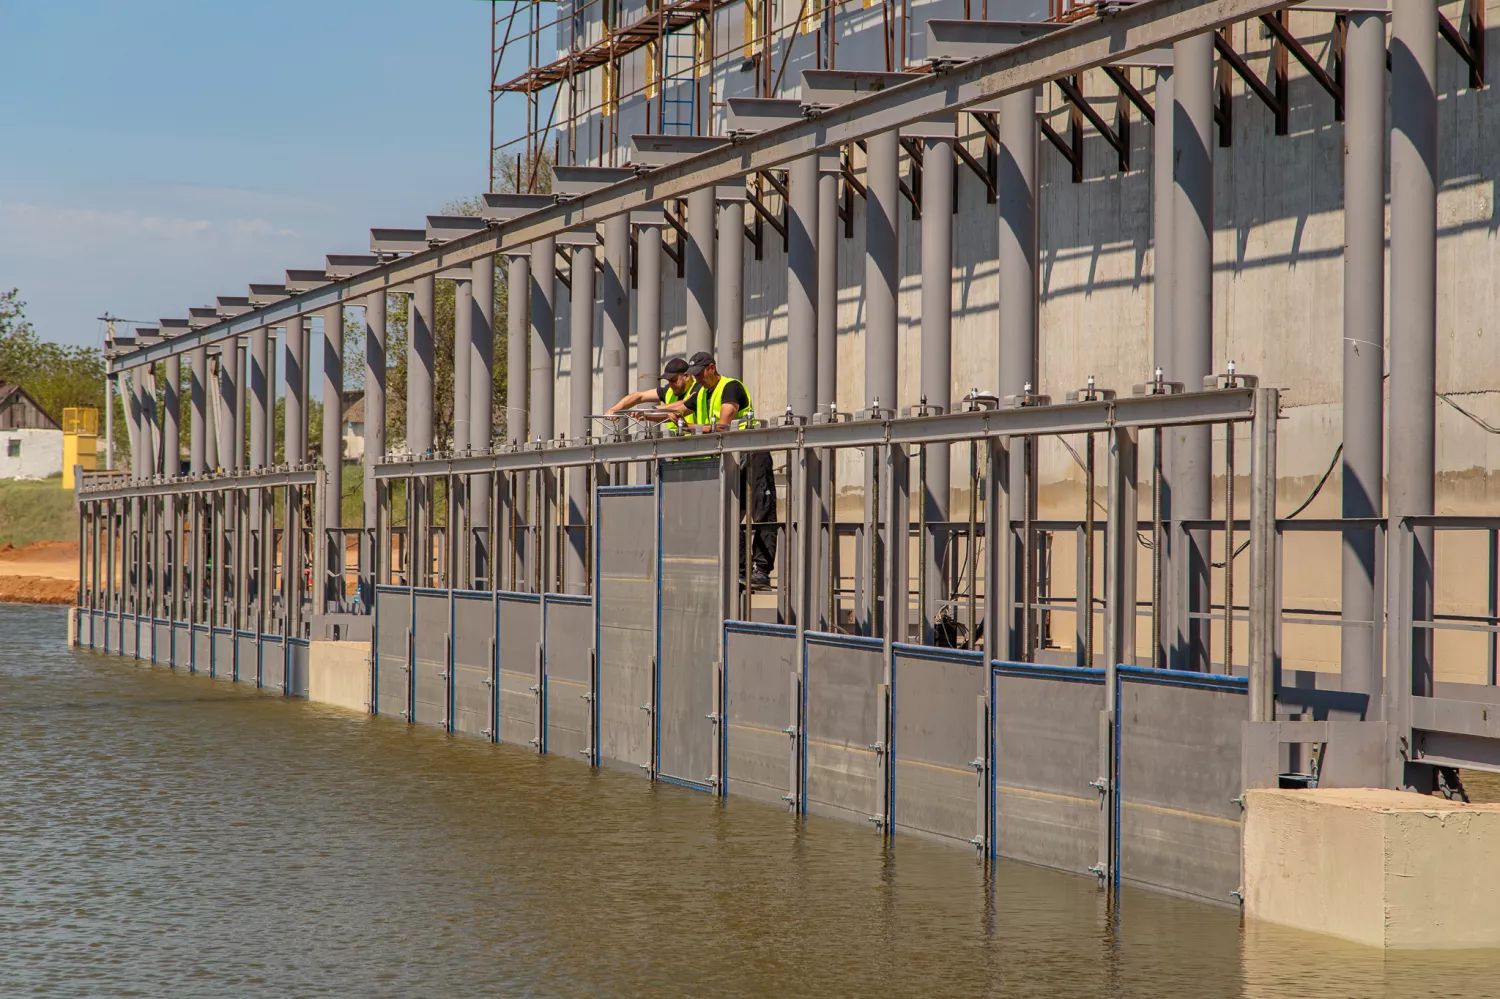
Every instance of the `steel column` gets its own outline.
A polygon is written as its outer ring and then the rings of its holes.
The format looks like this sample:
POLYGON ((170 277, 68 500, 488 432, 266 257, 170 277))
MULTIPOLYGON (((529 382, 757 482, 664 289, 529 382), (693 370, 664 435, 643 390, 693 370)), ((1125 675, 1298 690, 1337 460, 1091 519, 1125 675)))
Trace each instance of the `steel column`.
POLYGON ((390 556, 389 545, 380 546, 378 534, 380 523, 380 488, 373 475, 375 464, 384 458, 386 447, 386 393, 387 295, 383 290, 366 297, 364 318, 365 326, 364 349, 365 364, 364 433, 364 456, 362 466, 362 492, 363 518, 361 599, 367 608, 373 608, 379 568, 390 556))
MULTIPOLYGON (((595 250, 593 246, 578 246, 573 249, 569 311, 571 336, 570 357, 568 438, 578 440, 591 436, 589 416, 593 411, 593 390, 595 278, 595 250)), ((587 468, 575 468, 568 471, 567 542, 564 569, 567 592, 586 593, 587 540, 585 528, 589 514, 589 484, 587 468)))
MULTIPOLYGON (((1383 437, 1385 194, 1385 78, 1386 36, 1384 15, 1356 12, 1348 17, 1344 59, 1345 77, 1344 210, 1345 232, 1343 343, 1343 426, 1342 511, 1344 517, 1369 518, 1382 516, 1383 437)), ((1379 717, 1383 669, 1376 627, 1375 531, 1350 530, 1343 536, 1341 663, 1343 691, 1371 694, 1369 718, 1379 717)))
MULTIPOLYGON (((1174 44, 1173 123, 1174 164, 1173 231, 1173 365, 1167 375, 1195 392, 1212 371, 1213 252, 1214 44, 1212 34, 1201 34, 1174 44)), ((1206 520, 1211 516, 1212 454, 1211 431, 1207 426, 1176 430, 1172 450, 1173 520, 1206 520)), ((1186 553, 1188 591, 1177 600, 1179 613, 1206 614, 1210 610, 1209 531, 1192 531, 1186 553)), ((1179 644, 1173 666, 1199 671, 1208 669, 1210 621, 1205 617, 1188 619, 1186 647, 1179 644)))
POLYGON ((181 412, 180 388, 181 384, 181 355, 173 355, 165 361, 165 382, 162 395, 163 412, 162 417, 162 457, 161 466, 163 474, 168 477, 174 477, 180 474, 181 452, 180 428, 181 412))
MULTIPOLYGON (((827 169, 821 162, 818 183, 817 234, 817 258, 816 355, 817 361, 816 408, 825 412, 836 406, 837 395, 838 271, 839 224, 838 209, 838 169, 827 169)), ((830 455, 827 466, 832 467, 835 459, 830 455)), ((824 497, 825 502, 832 502, 832 497, 824 497)))
MULTIPOLYGON (((1173 75, 1170 66, 1157 69, 1153 142, 1153 219, 1152 358, 1150 375, 1159 369, 1167 379, 1175 378, 1173 282, 1174 124, 1173 75)), ((1165 653, 1162 663, 1180 643, 1173 555, 1175 551, 1171 530, 1163 530, 1159 539, 1159 550, 1155 552, 1162 600, 1154 603, 1165 653)), ((1160 467, 1159 516, 1168 524, 1172 517, 1171 433, 1151 434, 1153 450, 1161 443, 1162 455, 1153 457, 1160 467)))
POLYGON ((529 383, 528 352, 530 306, 533 294, 529 255, 515 254, 507 257, 507 367, 505 384, 506 428, 506 443, 518 446, 527 440, 529 383))
POLYGON ((607 220, 603 225, 604 249, 602 272, 602 372, 601 379, 603 404, 606 408, 629 392, 629 284, 630 222, 628 214, 623 213, 607 220))
MULTIPOLYGON (((487 451, 493 444, 493 364, 494 354, 495 260, 494 256, 484 256, 472 263, 472 323, 469 371, 469 416, 470 448, 487 451)), ((471 574, 469 584, 473 586, 477 578, 489 579, 492 573, 491 558, 494 541, 489 529, 492 523, 490 475, 478 475, 468 479, 470 526, 485 529, 473 537, 471 548, 474 554, 469 570, 471 574)))
POLYGON ((432 451, 436 445, 434 438, 434 352, 435 280, 431 274, 417 279, 414 292, 410 298, 408 317, 406 426, 407 452, 420 455, 432 451))
POLYGON ((207 459, 210 433, 208 422, 208 352, 206 346, 195 349, 190 356, 190 472, 195 475, 201 474, 208 469, 207 459))
POLYGON ((306 461, 308 436, 306 432, 307 412, 307 359, 305 347, 306 318, 301 315, 288 319, 283 336, 283 376, 285 385, 284 428, 283 427, 285 463, 295 465, 306 461))
POLYGON ((454 283, 453 411, 453 439, 452 450, 456 453, 466 452, 472 447, 471 426, 471 380, 473 340, 473 284, 471 279, 458 279, 454 283))
POLYGON ((230 444, 230 467, 237 472, 245 471, 248 465, 245 446, 247 421, 248 346, 241 338, 231 347, 226 347, 226 353, 231 353, 234 367, 229 386, 231 394, 225 397, 233 403, 233 417, 230 444))
POLYGON ((730 197, 719 203, 716 275, 716 317, 717 341, 715 357, 720 371, 736 378, 744 378, 743 366, 745 203, 742 197, 730 197))
POLYGON ((142 481, 147 478, 146 467, 142 442, 145 436, 143 399, 145 392, 145 380, 149 367, 140 367, 133 370, 130 375, 130 391, 127 402, 127 415, 131 457, 131 478, 136 481, 142 481))
POLYGON ((554 239, 548 237, 532 246, 530 330, 531 334, 530 369, 530 421, 531 439, 535 441, 551 440, 555 435, 555 354, 556 248, 554 239))
POLYGON ((787 322, 787 359, 786 392, 788 411, 810 421, 816 406, 819 381, 819 313, 819 258, 818 205, 819 161, 816 155, 793 161, 789 174, 787 322))
MULTIPOLYGON (((944 414, 951 409, 952 357, 952 233, 955 155, 953 139, 930 137, 923 140, 922 178, 921 369, 921 403, 944 414)), ((925 446, 922 463, 923 524, 949 520, 951 473, 951 448, 945 443, 925 446)), ((930 536, 922 537, 919 547, 926 557, 919 571, 923 574, 925 603, 920 609, 923 641, 929 641, 931 624, 936 614, 935 601, 941 599, 945 550, 934 544, 930 536)))
POLYGON ((688 217, 687 226, 688 240, 681 250, 685 253, 684 272, 687 293, 686 316, 686 349, 688 356, 701 351, 710 352, 714 349, 713 324, 715 320, 714 285, 715 241, 715 214, 716 200, 714 187, 706 187, 691 192, 687 198, 688 217))
POLYGON ((637 312, 636 316, 637 366, 636 390, 643 391, 657 388, 660 384, 660 375, 663 369, 661 315, 661 284, 662 232, 660 224, 644 224, 638 227, 636 258, 637 312))
POLYGON ((898 132, 892 130, 871 135, 867 140, 866 189, 865 331, 863 408, 896 409, 898 387, 897 316, 896 301, 899 288, 899 262, 898 221, 900 206, 898 166, 899 150, 898 132))
POLYGON ((249 381, 250 399, 250 440, 249 467, 256 469, 269 465, 269 432, 268 419, 270 400, 269 369, 269 329, 261 326, 251 335, 251 347, 249 381))
MULTIPOLYGON (((330 531, 341 530, 343 440, 342 435, 343 343, 343 305, 338 305, 324 312, 323 358, 322 462, 326 477, 326 503, 323 527, 330 531)), ((337 552, 341 562, 343 554, 342 539, 339 538, 337 552)))
MULTIPOLYGON (((1434 0, 1401 0, 1393 8, 1391 41, 1390 256, 1389 512, 1391 537, 1400 540, 1399 517, 1433 514, 1435 489, 1437 222, 1438 101, 1437 88, 1438 3, 1434 0)), ((1430 527, 1417 527, 1413 535, 1409 609, 1411 621, 1430 621, 1433 607, 1433 533, 1430 527)), ((1397 640, 1411 645, 1411 694, 1432 694, 1432 634, 1430 629, 1416 629, 1397 640)), ((1399 619, 1395 600, 1391 603, 1391 620, 1399 619)), ((1399 577, 1392 562, 1391 580, 1399 577)))

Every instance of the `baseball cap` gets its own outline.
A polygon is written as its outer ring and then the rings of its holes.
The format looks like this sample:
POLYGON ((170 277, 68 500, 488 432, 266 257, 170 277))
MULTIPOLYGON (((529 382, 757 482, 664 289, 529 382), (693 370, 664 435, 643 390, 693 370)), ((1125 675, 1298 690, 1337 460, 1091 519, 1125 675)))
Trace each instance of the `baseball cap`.
POLYGON ((675 357, 668 360, 660 378, 664 380, 688 373, 689 369, 688 363, 680 357, 675 357))
POLYGON ((701 351, 694 354, 687 362, 687 369, 690 374, 696 375, 700 373, 709 365, 714 363, 712 355, 709 352, 701 351))

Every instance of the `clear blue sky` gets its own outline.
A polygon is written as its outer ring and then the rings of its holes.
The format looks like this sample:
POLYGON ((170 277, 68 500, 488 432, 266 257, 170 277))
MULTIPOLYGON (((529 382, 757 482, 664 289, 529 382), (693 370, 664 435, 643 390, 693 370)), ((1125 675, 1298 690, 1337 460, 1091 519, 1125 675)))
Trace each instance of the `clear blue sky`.
POLYGON ((284 269, 320 266, 327 252, 367 252, 371 226, 415 226, 450 200, 479 193, 487 186, 489 3, 476 0, 267 0, 234 3, 212 0, 0 0, 0 289, 17 286, 41 335, 67 343, 98 343, 104 311, 138 321, 180 315, 220 294, 243 294, 249 281, 280 283, 284 269))

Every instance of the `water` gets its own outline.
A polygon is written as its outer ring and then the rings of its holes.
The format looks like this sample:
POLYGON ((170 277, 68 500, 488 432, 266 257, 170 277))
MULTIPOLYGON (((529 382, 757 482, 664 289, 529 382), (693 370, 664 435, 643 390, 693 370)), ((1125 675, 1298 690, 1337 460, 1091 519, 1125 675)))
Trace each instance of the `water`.
POLYGON ((798 822, 773 808, 733 800, 723 807, 692 791, 650 786, 640 778, 341 712, 63 646, 66 618, 57 608, 0 607, 0 996, 558 996, 1007 996, 1479 996, 1500 994, 1500 956, 1481 954, 1394 957, 1294 933, 1242 931, 1237 913, 1144 892, 1127 893, 1115 919, 1090 881, 1004 862, 988 870, 964 851, 902 838, 886 849, 870 831, 830 820, 798 822))

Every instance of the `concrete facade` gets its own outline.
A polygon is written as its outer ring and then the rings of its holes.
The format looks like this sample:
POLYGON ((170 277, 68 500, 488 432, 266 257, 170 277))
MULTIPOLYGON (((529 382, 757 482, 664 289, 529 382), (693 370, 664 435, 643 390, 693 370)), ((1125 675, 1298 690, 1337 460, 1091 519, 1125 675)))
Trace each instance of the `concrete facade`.
POLYGON ((62 474, 64 441, 62 431, 49 429, 0 429, 0 478, 9 479, 38 480, 62 474))
POLYGON ((1246 918, 1337 937, 1378 948, 1426 950, 1500 948, 1500 869, 1492 862, 1500 843, 1500 805, 1472 805, 1392 790, 1324 789, 1308 791, 1247 790, 1243 857, 1246 918))

